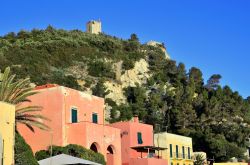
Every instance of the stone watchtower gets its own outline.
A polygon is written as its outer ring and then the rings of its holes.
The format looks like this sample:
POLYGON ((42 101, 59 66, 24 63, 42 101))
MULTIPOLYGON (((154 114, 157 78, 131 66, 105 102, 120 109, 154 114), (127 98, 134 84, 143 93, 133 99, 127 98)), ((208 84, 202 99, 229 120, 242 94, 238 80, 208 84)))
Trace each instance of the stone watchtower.
POLYGON ((97 20, 92 20, 88 22, 87 23, 86 32, 89 33, 94 34, 98 34, 102 32, 101 23, 101 21, 100 20, 96 21, 97 20))

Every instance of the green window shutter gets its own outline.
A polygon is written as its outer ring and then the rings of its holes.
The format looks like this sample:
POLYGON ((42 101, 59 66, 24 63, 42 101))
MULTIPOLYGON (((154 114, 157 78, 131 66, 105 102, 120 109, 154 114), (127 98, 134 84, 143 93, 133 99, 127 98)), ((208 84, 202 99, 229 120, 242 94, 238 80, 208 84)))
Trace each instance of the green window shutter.
POLYGON ((176 158, 178 158, 178 145, 176 145, 176 158))
POLYGON ((171 143, 169 149, 170 147, 170 158, 174 157, 173 156, 172 149, 172 145, 171 143))
POLYGON ((77 119, 77 109, 71 109, 71 122, 73 123, 77 123, 78 122, 77 119))
POLYGON ((142 133, 140 132, 137 133, 137 138, 138 144, 143 144, 142 135, 142 133))
POLYGON ((98 123, 98 115, 95 113, 93 113, 92 116, 92 122, 94 123, 98 123))
POLYGON ((190 147, 188 147, 188 159, 191 159, 190 151, 190 147))
POLYGON ((182 146, 182 156, 184 160, 185 158, 185 148, 186 147, 182 146))

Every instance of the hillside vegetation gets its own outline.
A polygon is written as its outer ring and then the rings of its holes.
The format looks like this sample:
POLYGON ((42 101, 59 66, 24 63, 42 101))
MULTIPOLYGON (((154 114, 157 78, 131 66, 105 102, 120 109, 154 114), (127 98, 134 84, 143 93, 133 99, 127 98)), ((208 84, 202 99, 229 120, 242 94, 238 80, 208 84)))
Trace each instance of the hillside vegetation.
POLYGON ((10 33, 4 36, 0 37, 0 65, 1 69, 10 66, 12 70, 19 78, 30 77, 32 82, 37 85, 48 83, 55 83, 76 89, 90 91, 94 94, 101 97, 105 97, 109 113, 107 119, 111 122, 123 120, 130 120, 133 115, 138 115, 142 122, 152 124, 156 132, 161 131, 166 131, 193 137, 194 150, 207 152, 209 159, 213 157, 218 161, 226 161, 233 157, 244 159, 244 153, 248 144, 247 138, 248 138, 250 131, 249 125, 250 121, 250 99, 243 99, 238 92, 232 91, 229 86, 220 86, 221 75, 215 74, 205 83, 200 69, 193 67, 187 71, 183 63, 177 64, 175 61, 166 59, 164 53, 160 48, 141 44, 135 34, 131 35, 130 39, 125 40, 103 34, 98 35, 88 34, 78 30, 67 31, 54 29, 50 26, 43 30, 34 29, 30 32, 25 31, 21 31, 16 34, 10 33), (124 86, 118 75, 123 75, 134 68, 135 64, 143 58, 148 64, 148 75, 143 82, 124 86), (104 84, 111 81, 114 85, 121 85, 123 94, 126 101, 121 103, 107 96, 111 92, 104 84), (121 67, 115 67, 120 61, 121 67))

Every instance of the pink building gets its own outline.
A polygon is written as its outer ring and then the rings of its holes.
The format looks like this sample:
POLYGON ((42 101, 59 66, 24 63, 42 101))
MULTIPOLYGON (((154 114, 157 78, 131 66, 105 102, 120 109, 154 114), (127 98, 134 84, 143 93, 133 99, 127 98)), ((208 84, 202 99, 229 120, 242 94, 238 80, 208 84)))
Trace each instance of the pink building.
POLYGON ((153 135, 153 126, 151 125, 139 123, 138 117, 134 117, 134 121, 120 122, 110 124, 110 126, 121 129, 121 141, 122 161, 122 165, 167 165, 167 160, 162 159, 158 156, 155 154, 157 150, 161 150, 163 148, 155 147, 154 148, 153 135))
POLYGON ((120 129, 104 125, 104 99, 97 97, 72 89, 52 84, 41 86, 36 88, 40 93, 31 97, 31 104, 38 105, 43 107, 41 114, 50 119, 52 121, 45 123, 51 128, 50 132, 35 129, 35 133, 31 132, 29 129, 22 125, 18 125, 18 130, 30 146, 34 152, 41 150, 46 149, 51 145, 65 146, 69 144, 77 144, 93 150, 93 151, 101 153, 104 155, 108 165, 121 165, 121 138, 120 129))

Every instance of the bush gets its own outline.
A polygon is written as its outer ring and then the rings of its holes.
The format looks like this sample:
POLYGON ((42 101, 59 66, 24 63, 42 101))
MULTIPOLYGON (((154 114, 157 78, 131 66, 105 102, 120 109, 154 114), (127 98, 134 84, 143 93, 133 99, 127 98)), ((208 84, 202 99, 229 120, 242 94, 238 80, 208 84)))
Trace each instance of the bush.
POLYGON ((25 141, 19 133, 16 133, 15 138, 15 149, 14 147, 15 153, 15 165, 38 165, 37 161, 36 160, 33 155, 33 153, 30 147, 25 141))
MULTIPOLYGON (((105 165, 106 163, 103 155, 99 153, 95 153, 94 151, 87 149, 79 145, 72 144, 65 146, 66 147, 55 146, 52 147, 52 156, 58 155, 63 153, 64 154, 70 155, 76 157, 88 160, 99 163, 105 165)), ((36 152, 35 156, 37 160, 41 160, 50 157, 50 151, 49 149, 47 150, 43 150, 36 152)))
POLYGON ((88 68, 89 75, 96 77, 102 77, 111 78, 115 78, 115 74, 112 70, 112 64, 108 62, 105 62, 98 60, 94 61, 91 61, 88 68))

